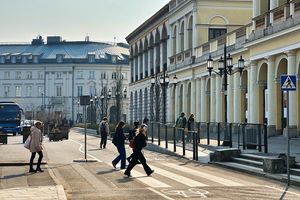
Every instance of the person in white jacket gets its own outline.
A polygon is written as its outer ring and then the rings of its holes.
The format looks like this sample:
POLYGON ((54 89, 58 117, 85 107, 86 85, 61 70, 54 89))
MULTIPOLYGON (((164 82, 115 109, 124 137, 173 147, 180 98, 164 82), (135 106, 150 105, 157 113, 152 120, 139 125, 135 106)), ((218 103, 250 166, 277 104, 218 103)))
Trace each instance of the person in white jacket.
POLYGON ((30 136, 31 138, 30 147, 29 149, 31 153, 30 163, 30 167, 29 172, 35 172, 40 171, 38 172, 43 172, 43 171, 40 166, 43 157, 42 148, 42 136, 41 129, 43 126, 42 122, 38 121, 32 126, 30 130, 31 132, 30 136), (33 161, 35 157, 36 153, 40 154, 39 155, 36 171, 33 167, 33 161))

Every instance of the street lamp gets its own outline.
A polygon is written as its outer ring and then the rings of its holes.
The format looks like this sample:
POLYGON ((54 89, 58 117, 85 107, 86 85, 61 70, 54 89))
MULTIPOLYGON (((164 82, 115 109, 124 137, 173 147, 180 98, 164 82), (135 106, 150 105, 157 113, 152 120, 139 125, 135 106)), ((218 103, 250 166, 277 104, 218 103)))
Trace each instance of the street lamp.
POLYGON ((105 116, 107 116, 107 111, 108 103, 111 97, 111 93, 112 93, 110 89, 106 92, 106 90, 104 89, 101 94, 100 98, 101 102, 101 119, 105 116), (105 100, 105 105, 104 103, 105 100))
MULTIPOLYGON (((233 71, 232 58, 229 53, 227 56, 226 42, 224 45, 224 53, 222 58, 222 55, 220 59, 218 62, 218 68, 219 72, 213 70, 213 60, 210 54, 207 62, 207 69, 209 73, 210 77, 212 72, 222 77, 223 75, 224 79, 223 81, 224 101, 224 107, 225 111, 224 115, 225 131, 225 138, 228 137, 227 126, 227 81, 227 77, 228 75, 232 75, 237 72, 239 72, 241 76, 244 69, 244 60, 241 55, 240 58, 238 61, 238 70, 234 72, 233 71)), ((232 147, 232 141, 230 139, 230 141, 227 145, 225 142, 227 141, 224 141, 223 145, 232 147)))
POLYGON ((169 76, 165 74, 165 69, 163 72, 163 76, 162 74, 160 78, 160 83, 162 88, 163 94, 163 122, 165 125, 166 121, 166 90, 168 86, 169 82, 169 76))

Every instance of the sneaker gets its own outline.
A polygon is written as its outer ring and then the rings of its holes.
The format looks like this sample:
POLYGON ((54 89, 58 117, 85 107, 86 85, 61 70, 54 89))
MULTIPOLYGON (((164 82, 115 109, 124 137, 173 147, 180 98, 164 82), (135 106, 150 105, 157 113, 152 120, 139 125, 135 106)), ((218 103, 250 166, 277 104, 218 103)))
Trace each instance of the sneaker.
POLYGON ((131 177, 131 176, 130 172, 126 172, 125 170, 124 175, 128 176, 126 177, 131 177))
POLYGON ((114 168, 116 168, 116 164, 112 161, 112 164, 114 168))
POLYGON ((36 171, 39 172, 43 172, 45 171, 40 168, 37 168, 36 171))
POLYGON ((154 171, 155 170, 151 170, 151 172, 146 175, 149 176, 150 176, 154 171))

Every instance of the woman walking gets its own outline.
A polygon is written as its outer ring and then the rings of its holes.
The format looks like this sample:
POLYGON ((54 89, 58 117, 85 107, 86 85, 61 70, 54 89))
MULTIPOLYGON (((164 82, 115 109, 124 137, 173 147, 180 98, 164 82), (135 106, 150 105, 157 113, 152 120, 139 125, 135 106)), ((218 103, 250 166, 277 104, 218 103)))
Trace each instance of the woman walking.
POLYGON ((131 177, 131 171, 138 162, 138 161, 142 164, 145 171, 148 176, 150 176, 154 171, 147 165, 146 160, 142 152, 142 150, 147 144, 147 136, 146 138, 147 132, 147 128, 148 128, 146 124, 142 124, 138 132, 138 133, 134 139, 134 144, 135 148, 133 150, 133 155, 131 160, 124 174, 129 177, 130 175, 131 177))
POLYGON ((117 163, 121 160, 121 169, 125 169, 126 167, 126 155, 125 146, 125 142, 126 136, 125 138, 123 127, 124 129, 125 123, 124 121, 120 121, 117 126, 116 129, 115 134, 113 138, 112 143, 116 146, 119 153, 119 154, 112 162, 113 167, 116 168, 117 163))
POLYGON ((30 130, 31 132, 30 138, 31 137, 30 147, 29 149, 31 153, 30 163, 30 167, 29 172, 35 172, 40 171, 38 172, 42 172, 45 171, 40 168, 42 167, 40 167, 43 156, 42 149, 42 137, 41 130, 39 130, 43 127, 42 122, 37 121, 31 128, 30 130), (33 167, 33 162, 36 154, 37 152, 39 156, 36 171, 33 167))
POLYGON ((195 121, 194 114, 191 114, 189 117, 187 124, 188 128, 187 141, 187 142, 191 142, 192 135, 192 131, 194 131, 195 121))

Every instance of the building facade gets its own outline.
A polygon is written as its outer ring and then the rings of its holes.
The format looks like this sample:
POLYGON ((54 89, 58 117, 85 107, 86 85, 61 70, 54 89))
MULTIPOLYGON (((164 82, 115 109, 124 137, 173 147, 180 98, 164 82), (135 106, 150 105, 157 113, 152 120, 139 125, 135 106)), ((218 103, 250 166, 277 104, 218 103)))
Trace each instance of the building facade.
POLYGON ((46 121, 50 118, 58 122, 63 119, 75 121, 82 121, 83 109, 79 102, 79 96, 84 95, 89 95, 91 104, 88 108, 87 117, 88 121, 97 121, 101 116, 106 115, 113 121, 117 119, 116 111, 120 110, 122 118, 126 120, 128 107, 128 101, 125 97, 128 89, 129 71, 129 55, 128 46, 123 44, 113 44, 89 41, 87 37, 85 41, 64 41, 58 36, 53 36, 47 37, 47 43, 44 43, 42 36, 32 40, 31 44, 0 44, 0 101, 13 101, 19 103, 25 113, 25 118, 30 119, 40 119, 46 121))

